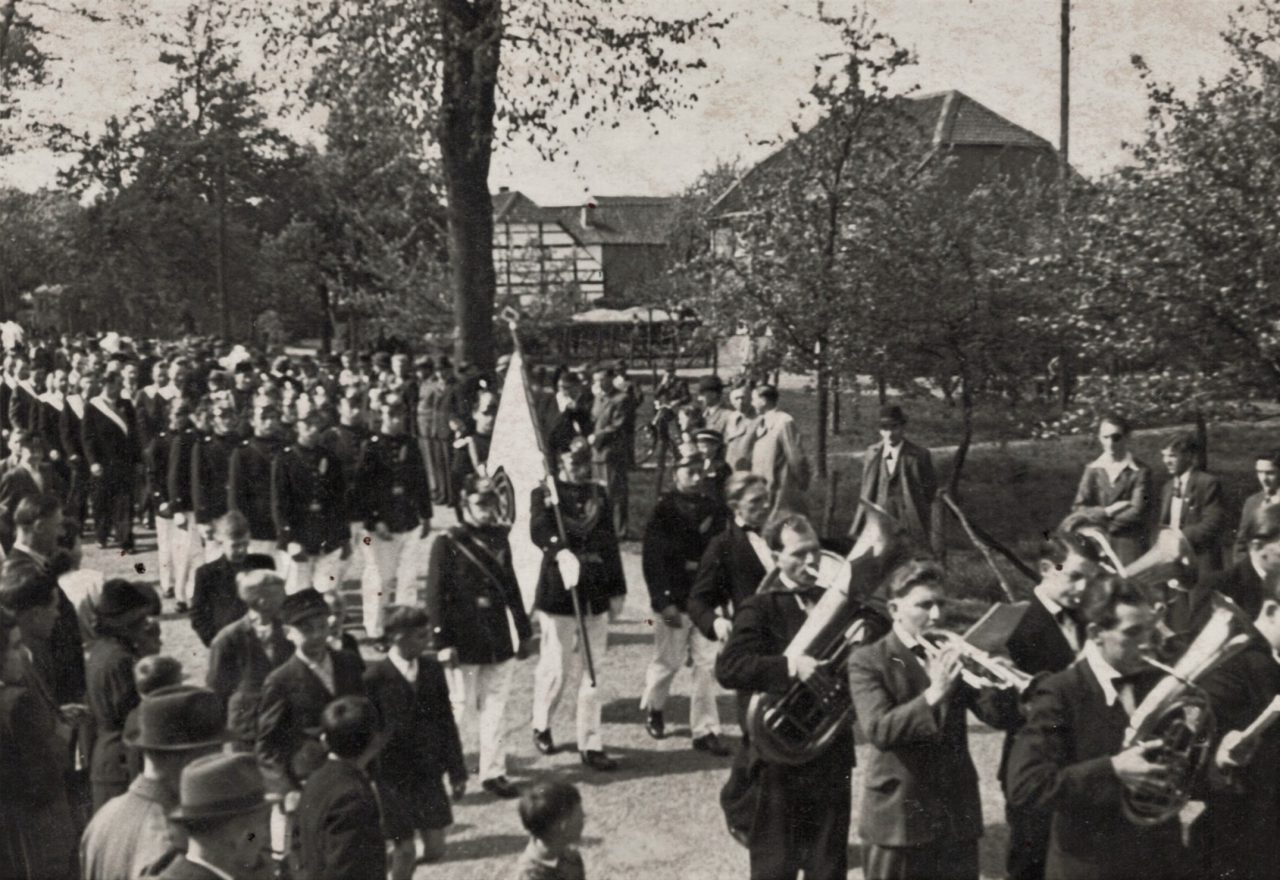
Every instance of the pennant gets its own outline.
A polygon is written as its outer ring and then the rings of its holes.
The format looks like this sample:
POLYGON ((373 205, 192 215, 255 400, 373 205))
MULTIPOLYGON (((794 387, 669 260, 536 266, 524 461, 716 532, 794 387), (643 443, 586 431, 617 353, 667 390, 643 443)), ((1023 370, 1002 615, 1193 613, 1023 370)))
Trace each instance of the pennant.
POLYGON ((517 351, 513 354, 506 376, 495 419, 487 470, 492 474, 503 473, 502 487, 506 502, 513 510, 510 538, 513 565, 526 607, 531 610, 542 560, 542 551, 530 539, 530 497, 534 488, 543 482, 546 476, 546 460, 543 449, 544 441, 534 419, 534 407, 521 353, 517 351))

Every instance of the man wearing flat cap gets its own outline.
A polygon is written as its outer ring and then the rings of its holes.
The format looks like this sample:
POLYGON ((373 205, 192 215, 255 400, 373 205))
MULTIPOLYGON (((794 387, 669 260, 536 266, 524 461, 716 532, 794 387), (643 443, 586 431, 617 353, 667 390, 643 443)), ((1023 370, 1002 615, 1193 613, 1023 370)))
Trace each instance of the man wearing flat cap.
MULTIPOLYGON (((881 408, 879 416, 880 441, 869 447, 864 456, 860 498, 880 505, 904 526, 918 546, 929 548, 932 503, 938 487, 930 451, 905 439, 906 416, 899 405, 886 405, 881 408)), ((865 506, 859 505, 849 534, 856 537, 865 522, 865 506)))
POLYGON ((169 814, 171 822, 185 830, 187 837, 185 852, 177 856, 159 876, 163 880, 265 880, 272 878, 273 868, 269 855, 269 808, 261 775, 252 756, 240 754, 215 754, 199 758, 184 768, 181 776, 179 805, 169 814))
POLYGON ((266 678, 259 706, 257 753, 269 790, 281 796, 280 808, 273 817, 272 837, 274 849, 283 856, 289 839, 287 814, 291 812, 305 780, 325 759, 325 751, 317 737, 324 708, 335 698, 343 696, 364 696, 363 665, 359 657, 328 647, 330 608, 323 595, 311 587, 285 597, 281 614, 288 638, 295 646, 295 654, 266 678))
POLYGON ((184 831, 169 822, 169 813, 179 804, 181 771, 195 759, 220 751, 226 739, 225 715, 220 698, 207 689, 176 684, 152 692, 140 703, 136 733, 127 744, 142 751, 145 768, 124 793, 105 804, 90 822, 81 841, 82 880, 117 880, 150 874, 186 848, 184 831))

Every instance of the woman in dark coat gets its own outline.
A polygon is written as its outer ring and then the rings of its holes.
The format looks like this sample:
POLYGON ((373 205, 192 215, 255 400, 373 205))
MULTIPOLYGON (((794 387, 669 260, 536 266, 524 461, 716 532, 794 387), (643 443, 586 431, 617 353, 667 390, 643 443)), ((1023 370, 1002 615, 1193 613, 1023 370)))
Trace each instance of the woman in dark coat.
POLYGON ((0 757, 0 871, 0 877, 21 880, 37 880, 77 876, 77 838, 65 787, 65 772, 72 729, 61 721, 46 692, 28 678, 31 673, 14 616, 0 608, 0 757))

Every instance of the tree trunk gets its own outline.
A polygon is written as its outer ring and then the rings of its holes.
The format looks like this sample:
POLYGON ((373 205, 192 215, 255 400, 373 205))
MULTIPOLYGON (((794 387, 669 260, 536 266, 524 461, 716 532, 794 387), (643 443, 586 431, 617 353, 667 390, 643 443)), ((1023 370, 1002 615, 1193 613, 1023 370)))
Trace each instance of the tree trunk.
POLYGON ((326 282, 319 280, 316 289, 321 316, 320 338, 320 352, 324 354, 331 354, 334 334, 334 325, 331 307, 329 291, 326 282))
POLYGON ((438 136, 446 185, 448 224, 448 246, 456 332, 455 353, 456 361, 473 363, 486 373, 494 369, 496 358, 493 324, 496 278, 493 260, 493 210, 488 181, 494 136, 495 96, 500 54, 501 0, 477 0, 471 4, 454 0, 435 0, 442 25, 442 86, 438 136))
POLYGON ((842 429, 841 419, 842 413, 840 392, 841 388, 840 377, 837 375, 832 377, 831 384, 832 392, 832 405, 831 432, 833 436, 840 436, 842 429))
POLYGON ((217 202, 216 209, 217 215, 216 238, 215 280, 220 308, 220 320, 221 334, 226 341, 232 338, 231 310, 227 280, 226 158, 223 152, 219 159, 219 167, 217 172, 216 197, 217 202))
POLYGON ((817 442, 816 446, 817 468, 817 475, 822 478, 827 477, 827 461, 829 405, 829 381, 826 365, 826 355, 825 348, 819 348, 817 357, 818 363, 816 380, 817 406, 817 442))
POLYGON ((960 396, 962 408, 962 437, 954 458, 948 485, 949 492, 958 500, 959 496, 958 489, 962 472, 972 440, 973 426, 974 399, 966 371, 962 371, 960 378, 960 396))
POLYGON ((16 15, 17 0, 7 0, 0 9, 0 85, 7 85, 7 74, 8 66, 5 62, 8 43, 13 21, 16 15))
POLYGON ((876 379, 879 405, 884 406, 887 402, 887 384, 886 379, 882 371, 878 371, 876 375, 876 379))
POLYGON ((1197 405, 1194 416, 1197 445, 1197 467, 1202 470, 1208 470, 1208 431, 1203 409, 1197 405))

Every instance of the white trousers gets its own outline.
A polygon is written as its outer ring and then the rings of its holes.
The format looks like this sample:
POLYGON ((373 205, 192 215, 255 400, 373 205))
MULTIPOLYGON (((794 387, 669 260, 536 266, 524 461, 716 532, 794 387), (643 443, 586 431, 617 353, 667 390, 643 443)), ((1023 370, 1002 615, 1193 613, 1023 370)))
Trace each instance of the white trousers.
POLYGON ((322 593, 340 590, 342 572, 346 563, 341 557, 342 550, 340 548, 325 554, 308 556, 302 562, 288 556, 288 568, 286 576, 286 593, 291 595, 304 589, 311 587, 322 593))
POLYGON ((171 588, 175 589, 175 597, 180 601, 187 601, 186 596, 179 596, 175 587, 174 572, 178 553, 184 552, 186 548, 177 548, 175 539, 184 538, 174 526, 172 518, 157 515, 155 521, 158 561, 158 586, 161 593, 166 593, 171 588))
POLYGON ((187 510, 184 526, 177 526, 172 519, 163 520, 157 516, 157 537, 160 550, 160 569, 162 579, 167 563, 171 568, 172 583, 177 601, 190 603, 193 595, 196 569, 206 561, 204 557, 204 542, 195 523, 194 514, 187 510), (170 549, 170 558, 166 564, 165 545, 160 539, 162 521, 167 524, 166 529, 168 533, 167 543, 170 549))
POLYGON ((607 644, 608 614, 585 615, 585 627, 597 676, 597 686, 593 687, 586 672, 584 659, 580 649, 576 618, 570 615, 551 615, 539 611, 541 622, 540 658, 535 671, 532 727, 536 730, 547 730, 565 684, 577 681, 576 735, 579 752, 603 750, 601 734, 602 705, 599 685, 607 644))
POLYGON ((455 720, 461 733, 470 718, 475 718, 478 724, 479 752, 479 774, 482 781, 506 775, 505 712, 517 664, 515 659, 494 664, 461 664, 455 668, 446 670, 455 720))
POLYGON ((382 636, 384 614, 394 587, 395 604, 419 606, 420 580, 425 574, 425 556, 426 540, 419 537, 419 529, 392 534, 389 539, 381 539, 371 533, 362 534, 360 545, 365 560, 361 580, 364 628, 369 636, 377 638, 382 636))
POLYGON ((662 711, 668 698, 673 679, 688 657, 692 657, 693 688, 690 706, 690 727, 694 738, 720 732, 714 674, 714 667, 718 650, 718 643, 708 639, 694 626, 687 615, 681 614, 681 626, 672 628, 659 620, 655 621, 654 656, 647 669, 645 689, 640 702, 641 710, 662 711))

